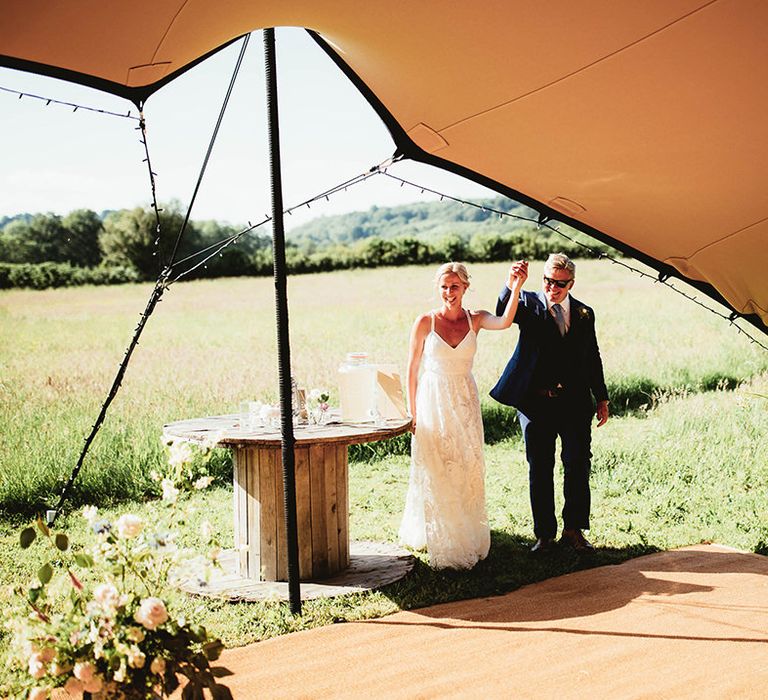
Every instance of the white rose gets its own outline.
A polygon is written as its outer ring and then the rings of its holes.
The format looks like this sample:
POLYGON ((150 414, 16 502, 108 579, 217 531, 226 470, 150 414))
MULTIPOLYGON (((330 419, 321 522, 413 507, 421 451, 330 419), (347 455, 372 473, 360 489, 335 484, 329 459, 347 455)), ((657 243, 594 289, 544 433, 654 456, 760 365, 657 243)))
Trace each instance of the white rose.
POLYGON ((83 507, 83 516, 89 524, 93 524, 96 519, 98 510, 96 506, 91 505, 83 507))
POLYGON ((103 608, 113 608, 117 606, 119 595, 117 590, 114 585, 106 583, 97 585, 94 591, 94 600, 103 608))
POLYGON ((161 599, 155 597, 151 597, 142 600, 139 608, 134 615, 134 620, 150 631, 154 629, 168 620, 168 613, 164 603, 161 599))
POLYGON ((213 481, 215 477, 209 476, 202 476, 194 482, 194 488, 198 490, 202 490, 207 488, 213 481))
POLYGON ((146 659, 145 654, 138 649, 134 647, 129 650, 128 657, 128 664, 133 668, 141 669, 145 665, 146 659))
POLYGON ((205 520, 200 527, 200 532, 201 536, 205 541, 209 541, 211 537, 212 533, 212 527, 209 521, 205 520))
POLYGON ((169 448, 169 456, 168 460, 170 465, 176 467, 183 465, 192 461, 194 457, 193 451, 191 445, 185 442, 173 442, 169 448))
POLYGON ((166 668, 166 661, 161 657, 156 657, 152 662, 150 666, 150 670, 153 674, 162 676, 165 672, 166 668))
POLYGON ((126 633, 126 638, 131 641, 136 643, 140 643, 144 640, 145 636, 144 631, 139 627, 129 627, 126 633))
POLYGON ((123 683, 126 679, 127 670, 123 661, 113 675, 113 680, 119 684, 123 683))
POLYGON ((37 687, 30 690, 28 696, 29 700, 46 700, 49 696, 49 689, 47 688, 37 687))
POLYGON ((117 531, 119 536, 126 539, 133 538, 139 535, 144 527, 144 523, 138 516, 130 514, 123 514, 116 522, 117 531))
POLYGON ((40 652, 35 652, 30 657, 28 661, 28 672, 34 679, 38 680, 42 678, 46 673, 45 663, 40 652))
POLYGON ((166 478, 161 482, 162 490, 162 499, 170 503, 175 503, 177 499, 180 491, 176 488, 171 480, 166 478))

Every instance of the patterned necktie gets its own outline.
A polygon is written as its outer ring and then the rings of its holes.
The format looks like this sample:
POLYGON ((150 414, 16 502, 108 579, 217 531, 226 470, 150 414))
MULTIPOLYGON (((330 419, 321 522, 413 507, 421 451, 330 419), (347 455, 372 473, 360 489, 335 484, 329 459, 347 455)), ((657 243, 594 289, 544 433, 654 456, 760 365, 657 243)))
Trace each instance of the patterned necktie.
POLYGON ((562 308, 558 303, 552 305, 552 311, 561 336, 564 336, 566 332, 566 326, 562 308))

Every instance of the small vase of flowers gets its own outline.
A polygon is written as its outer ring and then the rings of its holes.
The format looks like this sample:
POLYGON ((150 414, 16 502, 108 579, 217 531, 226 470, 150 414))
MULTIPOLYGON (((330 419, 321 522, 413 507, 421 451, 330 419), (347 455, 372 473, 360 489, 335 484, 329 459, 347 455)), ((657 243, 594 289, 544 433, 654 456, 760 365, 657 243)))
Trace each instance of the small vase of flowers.
POLYGON ((308 399, 308 418, 310 422, 316 425, 324 425, 330 420, 329 401, 330 395, 328 391, 324 389, 316 388, 310 391, 308 399))

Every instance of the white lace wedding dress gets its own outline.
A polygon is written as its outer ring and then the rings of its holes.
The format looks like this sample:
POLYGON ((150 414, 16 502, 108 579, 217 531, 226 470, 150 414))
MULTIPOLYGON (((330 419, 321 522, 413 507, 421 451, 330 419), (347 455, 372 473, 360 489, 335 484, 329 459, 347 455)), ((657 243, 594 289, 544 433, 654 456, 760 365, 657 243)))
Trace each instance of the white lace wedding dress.
POLYGON ((416 403, 417 428, 413 437, 409 487, 399 535, 401 543, 416 549, 426 547, 431 567, 469 569, 488 554, 490 543, 490 535, 485 501, 483 444, 484 438, 477 387, 471 371, 476 348, 476 335, 467 312, 470 330, 454 349, 435 332, 433 313, 431 331, 425 340, 422 361, 423 371, 418 383, 416 403))

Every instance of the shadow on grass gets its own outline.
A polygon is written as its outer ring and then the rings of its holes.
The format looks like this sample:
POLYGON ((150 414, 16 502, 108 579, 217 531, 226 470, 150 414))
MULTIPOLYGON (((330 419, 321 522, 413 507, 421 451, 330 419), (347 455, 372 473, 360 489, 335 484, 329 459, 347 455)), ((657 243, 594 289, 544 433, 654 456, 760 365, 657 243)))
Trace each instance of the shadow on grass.
POLYGON ((393 601, 402 609, 406 610, 466 599, 502 595, 527 585, 580 570, 621 563, 635 557, 658 552, 658 548, 640 543, 622 548, 598 547, 589 555, 579 556, 573 550, 559 547, 549 555, 537 557, 530 554, 532 540, 494 529, 489 556, 469 571, 433 570, 426 564, 426 555, 417 552, 417 561, 413 571, 404 579, 385 588, 381 592, 393 601))

